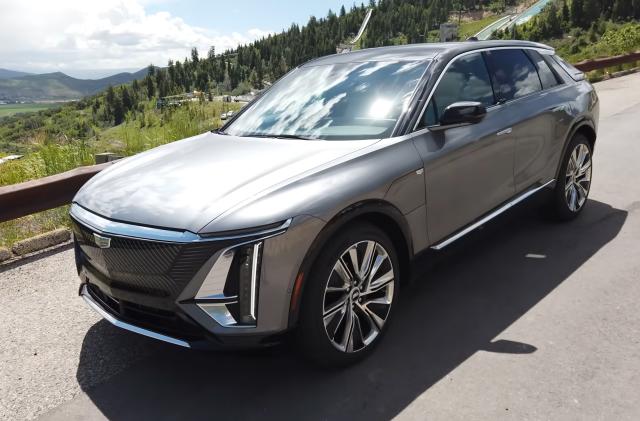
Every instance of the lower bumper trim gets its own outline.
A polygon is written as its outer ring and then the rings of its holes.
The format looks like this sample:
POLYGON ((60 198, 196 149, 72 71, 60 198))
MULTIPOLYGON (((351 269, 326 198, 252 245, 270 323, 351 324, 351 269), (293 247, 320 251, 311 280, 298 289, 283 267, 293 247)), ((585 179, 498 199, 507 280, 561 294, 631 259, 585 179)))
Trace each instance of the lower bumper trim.
POLYGON ((83 284, 80 293, 80 294, 89 307, 99 314, 102 317, 113 325, 122 329, 126 330, 158 340, 187 348, 191 348, 192 347, 190 343, 180 339, 175 338, 156 332, 133 325, 123 321, 115 317, 106 311, 92 298, 87 290, 87 286, 83 284))

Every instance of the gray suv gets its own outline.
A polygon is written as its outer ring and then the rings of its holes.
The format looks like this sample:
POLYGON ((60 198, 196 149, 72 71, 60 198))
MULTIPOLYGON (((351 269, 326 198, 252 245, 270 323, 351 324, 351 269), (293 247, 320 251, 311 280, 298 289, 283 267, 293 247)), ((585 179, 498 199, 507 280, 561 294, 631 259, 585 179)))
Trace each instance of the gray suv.
POLYGON ((585 206, 590 187, 599 100, 583 74, 556 56, 551 48, 537 43, 510 41, 471 42, 411 45, 370 49, 315 59, 294 69, 228 121, 221 130, 192 137, 122 160, 89 181, 75 197, 70 211, 74 227, 77 270, 81 279, 80 294, 89 305, 115 326, 185 347, 215 346, 226 347, 267 346, 294 335, 306 354, 318 362, 330 365, 349 364, 367 355, 380 341, 394 313, 401 281, 408 279, 411 259, 426 249, 442 249, 536 192, 549 189, 548 207, 563 221, 577 216, 585 206))

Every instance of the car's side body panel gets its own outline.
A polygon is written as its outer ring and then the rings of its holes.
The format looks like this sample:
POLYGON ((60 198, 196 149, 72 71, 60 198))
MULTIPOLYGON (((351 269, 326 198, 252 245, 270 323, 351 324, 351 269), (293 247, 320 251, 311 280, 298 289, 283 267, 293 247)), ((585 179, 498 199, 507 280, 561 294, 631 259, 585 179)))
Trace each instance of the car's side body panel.
POLYGON ((514 195, 513 172, 514 139, 510 133, 498 137, 496 133, 504 129, 505 120, 492 110, 481 123, 439 131, 421 130, 414 135, 413 140, 424 162, 426 187, 428 229, 431 242, 435 242, 443 238, 499 204, 514 195))

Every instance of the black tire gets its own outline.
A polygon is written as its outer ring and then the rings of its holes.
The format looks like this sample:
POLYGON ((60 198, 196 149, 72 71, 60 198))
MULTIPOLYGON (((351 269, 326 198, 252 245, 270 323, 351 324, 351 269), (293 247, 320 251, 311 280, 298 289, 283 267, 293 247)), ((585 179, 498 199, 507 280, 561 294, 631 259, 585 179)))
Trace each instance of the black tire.
MULTIPOLYGON (((322 366, 337 367, 353 364, 369 355, 381 340, 389 325, 397 299, 400 282, 400 269, 397 254, 392 241, 383 231, 370 224, 359 223, 347 229, 339 231, 334 238, 330 239, 314 263, 305 284, 297 333, 298 342, 304 354, 314 362, 322 366), (347 251, 357 243, 355 255, 364 259, 366 247, 372 242, 377 243, 385 251, 387 257, 372 278, 371 288, 367 288, 366 281, 362 281, 357 275, 355 280, 344 295, 348 297, 343 311, 337 312, 326 329, 324 321, 328 302, 333 295, 325 296, 325 291, 330 282, 333 287, 338 282, 343 282, 334 268, 341 256, 350 256, 347 251), (382 326, 371 331, 377 330, 376 336, 366 346, 363 333, 369 328, 373 329, 374 319, 364 311, 364 307, 384 314, 384 305, 374 308, 377 304, 366 301, 375 298, 375 294, 382 294, 385 300, 392 297, 382 326), (334 340, 341 342, 348 322, 341 317, 348 319, 352 314, 354 337, 345 342, 347 347, 351 344, 352 350, 341 350, 329 336, 329 330, 334 330, 334 340), (376 292, 369 292, 384 283, 384 274, 388 274, 389 265, 393 273, 393 280, 387 283, 392 285, 376 292), (354 309, 352 313, 348 313, 348 308, 354 309), (361 296, 358 288, 363 287, 361 296)), ((335 302, 341 302, 343 292, 328 292, 340 297, 335 302)), ((349 270, 354 272, 351 260, 345 260, 349 270)), ((375 255, 383 258, 385 253, 375 255)))
POLYGON ((587 137, 580 133, 576 133, 572 138, 563 157, 556 184, 550 199, 549 208, 553 217, 558 220, 563 221, 568 221, 577 217, 582 211, 586 205, 591 185, 592 157, 592 147, 587 137), (588 182, 580 181, 567 175, 567 170, 572 159, 572 154, 579 148, 585 147, 588 152, 589 167, 588 176, 588 182), (587 190, 582 203, 578 200, 579 206, 571 206, 569 202, 573 202, 567 197, 567 193, 571 196, 572 191, 567 192, 567 188, 573 188, 577 193, 578 184, 587 190), (573 182, 574 187, 568 185, 573 182))

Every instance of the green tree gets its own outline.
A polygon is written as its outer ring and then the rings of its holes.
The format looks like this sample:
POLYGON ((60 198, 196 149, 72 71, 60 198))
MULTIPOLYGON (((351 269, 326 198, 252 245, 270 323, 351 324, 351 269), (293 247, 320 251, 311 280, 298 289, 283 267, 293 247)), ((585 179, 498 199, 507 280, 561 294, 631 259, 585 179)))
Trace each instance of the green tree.
POLYGON ((583 0, 583 15, 582 13, 583 22, 582 23, 585 27, 591 25, 591 23, 597 21, 600 16, 600 12, 601 12, 599 0, 583 0))
POLYGON ((148 99, 152 99, 155 95, 155 89, 153 77, 151 75, 147 75, 145 78, 145 84, 147 92, 147 95, 148 99))
POLYGON ((113 116, 114 124, 117 125, 121 124, 124 121, 125 111, 122 100, 122 98, 116 95, 113 106, 113 116))
POLYGON ((571 16, 571 22, 572 26, 581 27, 584 21, 583 16, 583 0, 571 0, 570 12, 571 16))
POLYGON ((619 20, 625 20, 630 18, 634 16, 633 6, 631 0, 615 0, 613 5, 612 12, 612 18, 619 20))
POLYGON ((122 105, 125 111, 128 111, 133 109, 133 105, 134 105, 132 96, 131 95, 129 88, 125 85, 121 87, 121 91, 122 105))
POLYGON ((562 6, 561 12, 561 16, 562 24, 565 25, 569 25, 570 23, 570 13, 569 8, 566 1, 563 1, 562 6))

